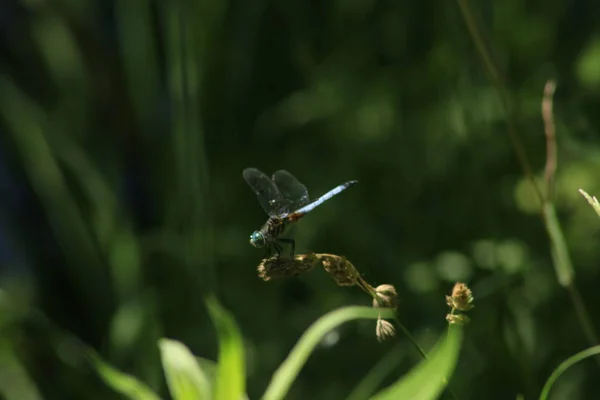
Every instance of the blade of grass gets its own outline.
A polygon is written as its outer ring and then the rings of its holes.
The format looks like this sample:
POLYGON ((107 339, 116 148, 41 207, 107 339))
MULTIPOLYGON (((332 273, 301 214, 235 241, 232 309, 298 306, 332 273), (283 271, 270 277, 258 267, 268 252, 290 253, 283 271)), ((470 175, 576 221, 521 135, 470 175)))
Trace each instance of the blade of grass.
MULTIPOLYGON (((552 199, 544 197, 536 182, 525 151, 521 142, 514 122, 515 118, 510 95, 506 89, 500 73, 493 61, 489 50, 485 44, 467 0, 456 0, 466 26, 478 52, 507 116, 507 129, 510 140, 521 167, 533 188, 542 206, 541 217, 549 236, 555 269, 559 283, 568 289, 574 307, 580 324, 589 342, 594 345, 598 342, 597 335, 581 296, 573 281, 574 272, 564 237, 552 203, 552 199)), ((546 176, 549 194, 551 194, 556 166, 556 147, 554 143, 547 143, 555 141, 554 124, 548 124, 552 119, 552 96, 554 89, 553 84, 546 86, 549 94, 544 98, 546 102, 550 101, 550 106, 543 103, 542 108, 546 131, 548 156, 546 166, 546 176)))
POLYGON ((394 310, 388 309, 376 309, 368 307, 355 307, 345 307, 328 313, 321 317, 308 328, 300 338, 288 356, 275 372, 262 398, 265 400, 275 400, 284 398, 296 377, 312 352, 321 341, 326 334, 336 327, 346 322, 356 319, 377 319, 381 314, 381 318, 392 318, 394 315, 394 310))
POLYGON ((358 400, 367 399, 380 386, 383 381, 400 363, 403 355, 406 351, 405 344, 400 342, 382 358, 360 382, 346 399, 349 400, 358 400))
POLYGON ((206 304, 213 322, 217 330, 219 341, 219 354, 216 375, 214 397, 216 399, 234 399, 238 400, 245 396, 245 359, 242 336, 232 315, 220 305, 214 296, 209 296, 206 301, 206 304))
POLYGON ((195 274, 200 273, 199 282, 206 290, 213 289, 215 285, 213 230, 209 198, 210 188, 207 153, 204 146, 203 127, 201 121, 200 91, 202 86, 199 60, 195 42, 194 29, 202 29, 195 19, 199 16, 190 11, 191 0, 170 4, 162 9, 165 17, 168 61, 169 85, 173 115, 172 122, 172 140, 173 180, 171 184, 169 204, 166 218, 170 230, 183 232, 182 241, 186 242, 184 257, 187 265, 195 274))
POLYGON ((381 391, 370 399, 376 400, 399 399, 424 400, 430 400, 437 399, 447 385, 448 379, 452 374, 457 363, 462 341, 462 328, 453 324, 449 329, 447 336, 440 340, 436 346, 429 354, 427 360, 423 361, 406 375, 389 387, 381 391))
POLYGON ((525 150, 520 140, 518 132, 515 127, 515 117, 510 94, 506 89, 501 73, 494 63, 489 50, 484 42, 480 31, 476 23, 472 12, 467 0, 456 0, 460 11, 471 38, 481 58, 487 73, 494 87, 501 105, 506 115, 507 129, 508 136, 523 171, 533 188, 540 203, 543 204, 543 195, 537 184, 525 150))
MULTIPOLYGON (((557 166, 557 152, 555 126, 553 115, 553 97, 555 90, 555 85, 554 81, 548 81, 545 86, 541 109, 547 145, 547 157, 545 171, 546 185, 547 191, 543 208, 546 224, 551 246, 551 253, 558 282, 568 290, 580 324, 589 343, 593 345, 598 344, 598 337, 584 302, 579 291, 576 286, 574 280, 575 273, 561 225, 554 206, 554 183, 557 166)), ((596 361, 600 364, 600 360, 596 361)))
POLYGON ((579 191, 586 199, 592 207, 596 213, 600 216, 600 203, 596 197, 595 196, 593 197, 591 196, 586 192, 582 189, 579 189, 579 191))
POLYGON ((130 375, 123 373, 104 361, 100 357, 90 350, 88 353, 88 357, 98 373, 104 382, 113 389, 127 398, 137 400, 161 400, 149 387, 134 377, 130 375))
POLYGON ((116 10, 115 14, 119 25, 120 35, 121 54, 126 72, 129 92, 135 106, 139 122, 153 121, 147 117, 156 109, 157 91, 159 81, 157 67, 158 63, 154 41, 155 33, 153 27, 150 0, 119 0, 115 2, 116 10))
POLYGON ((5 337, 0 340, 0 397, 6 400, 43 400, 35 384, 27 373, 25 368, 20 361, 14 351, 14 345, 5 337))
POLYGON ((70 97, 70 105, 79 108, 84 104, 81 99, 84 94, 85 84, 85 72, 84 63, 73 34, 63 19, 56 13, 50 11, 48 12, 40 13, 39 17, 33 20, 32 29, 32 34, 39 47, 40 52, 46 64, 46 66, 54 81, 59 87, 63 95, 70 97))
MULTIPOLYGON (((110 298, 104 264, 86 224, 86 220, 68 186, 53 149, 45 136, 58 133, 48 131, 46 124, 47 117, 41 109, 30 100, 6 77, 0 75, 0 114, 6 121, 13 141, 20 154, 23 165, 34 190, 41 200, 49 222, 68 261, 69 272, 78 284, 74 286, 79 290, 82 298, 94 302, 94 312, 98 314, 108 313, 109 303, 103 299, 110 298)), ((102 321, 102 317, 94 320, 102 321)))
POLYGON ((554 384, 561 375, 569 368, 575 364, 589 357, 600 354, 600 346, 593 346, 574 355, 565 360, 555 369, 546 382, 541 392, 539 399, 544 400, 548 399, 549 394, 554 384))
POLYGON ((165 375, 170 392, 172 396, 175 400, 207 400, 212 398, 210 381, 197 362, 194 356, 184 344, 178 341, 166 339, 160 339, 159 346, 165 375))

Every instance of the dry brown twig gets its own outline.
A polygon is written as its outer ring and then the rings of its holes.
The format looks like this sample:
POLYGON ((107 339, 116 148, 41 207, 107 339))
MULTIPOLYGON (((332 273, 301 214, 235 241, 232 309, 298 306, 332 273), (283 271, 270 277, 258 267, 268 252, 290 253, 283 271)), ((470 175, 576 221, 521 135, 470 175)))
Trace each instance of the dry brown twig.
MULTIPOLYGON (((332 254, 322 253, 297 254, 292 258, 286 258, 274 256, 263 259, 258 266, 257 271, 260 278, 265 281, 288 277, 294 277, 309 272, 319 265, 328 273, 338 286, 344 287, 357 286, 372 298, 374 308, 397 308, 397 293, 395 287, 389 284, 380 285, 374 288, 363 278, 353 264, 344 257, 332 254)), ((389 322, 384 320, 380 317, 377 321, 376 334, 378 340, 383 341, 395 335, 395 327, 389 322)))

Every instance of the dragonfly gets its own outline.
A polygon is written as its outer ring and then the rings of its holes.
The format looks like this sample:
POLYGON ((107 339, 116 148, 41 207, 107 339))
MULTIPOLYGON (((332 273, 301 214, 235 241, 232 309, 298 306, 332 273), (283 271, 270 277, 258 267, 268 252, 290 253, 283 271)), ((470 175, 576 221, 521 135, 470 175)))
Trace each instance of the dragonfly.
POLYGON ((293 239, 280 237, 291 223, 296 222, 308 213, 334 196, 340 193, 359 181, 353 180, 341 184, 314 200, 310 201, 307 188, 290 173, 283 169, 275 171, 270 179, 266 174, 255 168, 247 168, 243 170, 243 178, 257 196, 260 205, 269 217, 262 227, 250 234, 250 244, 257 248, 268 247, 269 255, 274 247, 279 258, 283 249, 282 244, 285 243, 291 246, 290 256, 293 257, 295 250, 295 243, 293 239))

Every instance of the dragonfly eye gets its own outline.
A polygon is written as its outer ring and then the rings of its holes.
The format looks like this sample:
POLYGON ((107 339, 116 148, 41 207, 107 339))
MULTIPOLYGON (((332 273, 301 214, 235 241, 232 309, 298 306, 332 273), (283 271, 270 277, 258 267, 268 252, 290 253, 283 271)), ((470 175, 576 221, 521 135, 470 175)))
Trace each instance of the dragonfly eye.
POLYGON ((267 244, 263 235, 260 231, 256 231, 251 234, 250 239, 250 243, 255 247, 259 248, 263 247, 267 244))

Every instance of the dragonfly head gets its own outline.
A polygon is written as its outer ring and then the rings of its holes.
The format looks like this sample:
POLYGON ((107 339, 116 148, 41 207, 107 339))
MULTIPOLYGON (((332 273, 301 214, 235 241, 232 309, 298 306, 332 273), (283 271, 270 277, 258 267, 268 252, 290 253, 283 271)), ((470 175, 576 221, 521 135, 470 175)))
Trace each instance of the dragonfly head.
POLYGON ((266 241, 264 235, 259 231, 254 231, 250 236, 250 244, 257 248, 261 248, 265 246, 266 245, 266 241))

